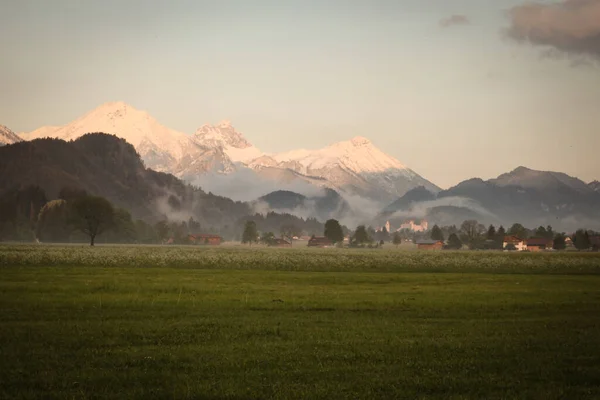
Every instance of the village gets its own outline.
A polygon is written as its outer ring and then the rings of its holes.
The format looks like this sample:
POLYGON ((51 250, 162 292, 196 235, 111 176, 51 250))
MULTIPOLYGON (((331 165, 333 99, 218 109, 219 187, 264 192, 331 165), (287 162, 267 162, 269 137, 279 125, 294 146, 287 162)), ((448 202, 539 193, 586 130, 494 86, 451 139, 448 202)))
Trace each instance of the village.
MULTIPOLYGON (((395 230, 389 221, 377 228, 359 226, 355 232, 345 234, 341 240, 326 236, 309 235, 283 234, 279 238, 270 232, 262 233, 256 232, 254 240, 247 240, 245 244, 280 248, 304 246, 315 248, 379 248, 388 247, 428 251, 445 250, 489 250, 527 252, 533 252, 567 250, 587 250, 598 251, 600 247, 600 234, 590 231, 581 230, 570 234, 554 233, 551 227, 541 227, 535 230, 528 230, 516 223, 506 232, 502 226, 497 229, 492 225, 487 229, 474 221, 465 221, 461 227, 439 227, 435 224, 430 230, 428 221, 411 219, 402 222, 395 230), (364 231, 362 240, 356 240, 357 232, 364 231)), ((189 234, 185 244, 214 246, 227 243, 223 237, 217 234, 189 234)), ((162 244, 176 244, 172 237, 162 244)))

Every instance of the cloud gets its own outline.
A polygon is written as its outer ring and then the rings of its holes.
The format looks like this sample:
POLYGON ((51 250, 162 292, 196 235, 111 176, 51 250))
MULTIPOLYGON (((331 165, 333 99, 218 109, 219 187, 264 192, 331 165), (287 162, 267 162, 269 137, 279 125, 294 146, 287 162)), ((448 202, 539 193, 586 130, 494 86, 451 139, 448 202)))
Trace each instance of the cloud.
POLYGON ((435 207, 450 206, 460 208, 465 208, 475 212, 480 215, 491 218, 498 218, 492 213, 483 207, 476 201, 470 198, 455 196, 451 196, 449 197, 444 197, 434 200, 421 202, 412 204, 410 210, 401 210, 394 213, 390 218, 406 217, 419 218, 423 218, 427 216, 430 210, 435 207))
POLYGON ((510 11, 511 25, 508 30, 508 36, 515 40, 548 47, 552 50, 571 55, 600 57, 600 0, 563 0, 555 3, 530 3, 514 7, 510 11))
POLYGON ((209 173, 197 177, 192 183, 207 192, 211 192, 217 195, 228 197, 237 201, 252 201, 271 192, 279 190, 286 190, 295 192, 310 197, 322 194, 322 189, 307 182, 297 179, 290 182, 282 182, 275 180, 262 177, 252 170, 248 168, 242 168, 230 174, 209 173))
POLYGON ((443 19, 439 21, 440 26, 446 28, 454 26, 463 25, 469 25, 470 21, 468 17, 464 15, 453 15, 451 16, 443 19))

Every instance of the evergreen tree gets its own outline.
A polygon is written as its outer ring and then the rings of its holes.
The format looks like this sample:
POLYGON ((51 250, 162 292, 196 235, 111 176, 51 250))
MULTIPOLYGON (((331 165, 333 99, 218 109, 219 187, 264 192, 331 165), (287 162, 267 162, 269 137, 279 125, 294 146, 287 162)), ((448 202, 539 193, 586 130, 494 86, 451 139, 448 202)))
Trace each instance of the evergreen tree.
POLYGON ((497 232, 497 236, 502 243, 504 239, 504 237, 506 234, 505 228, 501 225, 498 229, 497 232))
POLYGON ((490 240, 496 240, 496 237, 497 233, 495 228, 494 225, 490 224, 487 233, 487 239, 490 240))
POLYGON ((585 250, 589 249, 591 245, 588 232, 582 229, 579 230, 578 229, 572 239, 574 246, 579 250, 585 250))
POLYGON ((556 250, 564 250, 566 247, 566 241, 565 243, 566 238, 564 234, 563 234, 558 233, 555 237, 553 241, 553 249, 556 250))
POLYGON ((358 226, 353 237, 354 242, 359 245, 371 242, 372 240, 369 235, 365 226, 363 225, 359 225, 361 226, 358 226))
POLYGON ((453 233, 449 236, 448 241, 448 245, 446 246, 450 249, 457 249, 455 250, 461 249, 463 244, 462 243, 457 234, 453 233))
POLYGON ((393 237, 393 244, 397 246, 401 244, 402 241, 401 236, 399 232, 394 232, 393 237))
POLYGON ((154 229, 156 235, 160 242, 162 242, 168 238, 169 231, 169 227, 167 221, 163 220, 164 221, 160 221, 155 224, 154 229))
POLYGON ((342 228, 338 221, 334 219, 330 219, 325 223, 324 232, 324 236, 328 238, 333 243, 343 242, 344 236, 342 228))
POLYGON ((246 244, 247 243, 250 245, 256 242, 258 237, 257 227, 255 222, 251 220, 247 221, 246 221, 244 229, 242 236, 242 243, 246 244))
POLYGON ((445 239, 442 231, 438 225, 437 224, 433 226, 430 236, 432 240, 444 241, 444 239, 445 239))
POLYGON ((201 226, 199 222, 195 221, 193 217, 190 217, 187 224, 188 232, 191 234, 199 233, 200 231, 201 226))

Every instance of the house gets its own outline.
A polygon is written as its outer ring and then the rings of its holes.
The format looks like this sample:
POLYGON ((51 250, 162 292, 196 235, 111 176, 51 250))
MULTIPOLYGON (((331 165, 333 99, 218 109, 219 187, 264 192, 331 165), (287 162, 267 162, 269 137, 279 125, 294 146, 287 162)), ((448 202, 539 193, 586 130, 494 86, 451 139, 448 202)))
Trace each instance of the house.
POLYGON ((439 240, 417 240, 416 245, 417 243, 417 248, 420 250, 442 250, 443 246, 444 246, 444 242, 439 240))
POLYGON ((548 250, 553 248, 553 241, 552 239, 544 238, 530 238, 525 241, 526 245, 526 249, 533 252, 536 252, 544 250, 548 250))
POLYGON ((414 220, 410 220, 402 224, 398 230, 409 230, 415 232, 424 232, 428 230, 428 222, 425 220, 421 220, 420 224, 416 224, 414 220))
POLYGON ((188 237, 190 244, 199 245, 219 245, 223 242, 223 238, 221 236, 212 234, 190 234, 188 237))
POLYGON ((514 236, 505 236, 503 240, 503 249, 507 250, 505 249, 510 245, 514 246, 515 250, 520 251, 525 251, 527 247, 524 240, 519 238, 519 237, 512 235, 514 236))
POLYGON ((292 245, 290 242, 284 239, 280 238, 275 238, 269 245, 269 246, 274 247, 291 247, 292 245))
POLYGON ((313 237, 309 240, 308 245, 310 247, 328 247, 333 245, 332 241, 329 239, 325 237, 313 237))

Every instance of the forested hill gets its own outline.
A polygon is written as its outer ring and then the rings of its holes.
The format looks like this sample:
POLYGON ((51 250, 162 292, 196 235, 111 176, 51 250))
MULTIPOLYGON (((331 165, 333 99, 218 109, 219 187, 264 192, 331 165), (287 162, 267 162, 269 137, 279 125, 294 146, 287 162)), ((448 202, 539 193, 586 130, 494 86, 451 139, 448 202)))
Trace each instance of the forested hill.
MULTIPOLYGON (((116 136, 102 133, 89 133, 73 141, 46 138, 0 147, 0 198, 33 185, 42 188, 48 200, 56 199, 62 188, 81 190, 104 197, 117 206, 129 210, 134 218, 152 222, 161 220, 184 221, 191 217, 200 222, 204 228, 232 235, 239 230, 240 220, 255 213, 249 204, 205 192, 199 188, 188 185, 172 175, 147 169, 133 146, 116 136)), ((292 216, 301 230, 309 222, 292 216)), ((316 221, 310 221, 309 225, 314 226, 316 221)), ((281 217, 287 221, 290 216, 281 217)))

